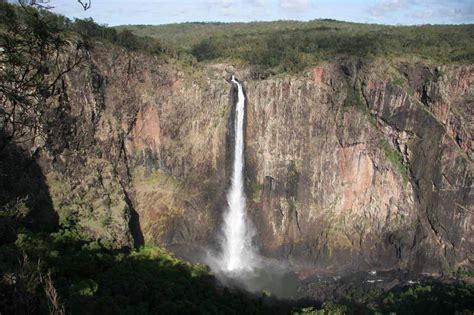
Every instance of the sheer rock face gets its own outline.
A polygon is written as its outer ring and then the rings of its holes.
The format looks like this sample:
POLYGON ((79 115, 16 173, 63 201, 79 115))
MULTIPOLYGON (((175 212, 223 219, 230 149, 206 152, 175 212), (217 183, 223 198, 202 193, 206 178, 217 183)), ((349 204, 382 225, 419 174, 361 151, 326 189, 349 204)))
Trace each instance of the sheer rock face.
POLYGON ((209 81, 201 88, 175 66, 168 65, 155 58, 129 53, 121 49, 97 46, 91 53, 91 59, 66 76, 57 92, 59 101, 53 122, 61 121, 49 127, 50 138, 44 143, 34 144, 44 148, 39 156, 39 162, 47 179, 54 206, 63 221, 67 218, 76 220, 89 235, 107 241, 116 247, 129 247, 142 244, 144 240, 168 245, 173 244, 206 243, 220 220, 220 212, 225 189, 225 172, 227 117, 230 107, 230 85, 224 80, 209 81))
POLYGON ((259 82, 246 85, 249 98, 247 149, 249 160, 251 180, 263 184, 261 194, 252 205, 260 238, 260 246, 265 253, 290 257, 300 263, 314 262, 336 269, 402 264, 407 264, 409 254, 405 252, 413 239, 414 232, 413 225, 416 218, 412 189, 386 158, 379 144, 381 137, 365 116, 354 107, 343 107, 345 94, 335 92, 343 88, 343 78, 334 77, 325 82, 315 82, 299 79, 269 80, 264 86, 259 82))
POLYGON ((424 270, 435 271, 445 269, 458 263, 471 264, 473 246, 472 217, 473 202, 471 189, 472 185, 472 123, 466 123, 473 118, 472 110, 474 67, 455 69, 435 69, 420 87, 411 77, 407 77, 415 92, 415 96, 411 97, 401 88, 390 83, 369 79, 363 90, 368 106, 376 116, 381 125, 386 125, 396 132, 390 134, 384 133, 385 137, 389 137, 393 142, 399 144, 404 143, 407 162, 410 166, 411 180, 414 184, 414 189, 418 220, 417 231, 411 254, 410 267, 415 270, 424 270), (408 135, 408 140, 402 140, 408 135))
MULTIPOLYGON (((369 64, 347 60, 321 65, 296 76, 277 76, 258 81, 249 69, 236 70, 236 74, 243 82, 247 97, 245 137, 247 208, 257 232, 255 240, 262 254, 288 260, 296 265, 341 270, 380 268, 406 268, 417 271, 438 272, 471 264, 473 244, 472 223, 472 116, 474 66, 438 68, 419 64, 369 64)), ((229 74, 224 65, 209 65, 202 69, 185 72, 177 66, 149 57, 127 53, 122 50, 99 47, 92 53, 91 62, 67 76, 62 88, 64 124, 55 126, 59 147, 47 148, 41 156, 41 164, 48 180, 54 205, 61 215, 72 214, 92 236, 108 240, 118 247, 139 245, 143 240, 173 247, 197 245, 213 247, 219 235, 232 158, 233 109, 235 90, 226 80, 229 74)))

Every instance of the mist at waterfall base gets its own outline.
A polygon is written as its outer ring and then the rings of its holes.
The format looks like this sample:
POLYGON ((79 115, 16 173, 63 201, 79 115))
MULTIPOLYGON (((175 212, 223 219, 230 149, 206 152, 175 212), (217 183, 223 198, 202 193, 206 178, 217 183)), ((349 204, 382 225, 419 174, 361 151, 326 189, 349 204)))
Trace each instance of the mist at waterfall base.
POLYGON ((255 234, 255 230, 252 224, 248 219, 246 213, 246 201, 244 187, 244 136, 245 96, 241 85, 233 75, 231 81, 238 87, 238 97, 235 110, 235 119, 234 124, 235 134, 234 156, 232 172, 231 185, 227 195, 228 206, 224 214, 222 234, 220 236, 221 253, 209 253, 206 261, 220 281, 224 284, 231 287, 239 287, 251 292, 259 293, 265 290, 278 297, 285 298, 291 298, 296 292, 297 280, 295 274, 285 265, 275 260, 266 259, 258 254, 257 248, 253 245, 252 240, 255 234))

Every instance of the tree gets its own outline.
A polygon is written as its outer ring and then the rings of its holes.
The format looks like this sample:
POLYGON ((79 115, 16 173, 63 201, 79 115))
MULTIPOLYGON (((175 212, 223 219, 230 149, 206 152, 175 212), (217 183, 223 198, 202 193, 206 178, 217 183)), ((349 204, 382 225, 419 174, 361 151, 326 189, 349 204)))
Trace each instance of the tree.
POLYGON ((81 41, 69 41, 64 38, 61 32, 67 22, 63 17, 56 16, 45 10, 38 10, 28 6, 13 6, 1 0, 0 5, 0 66, 0 152, 9 142, 22 142, 31 140, 37 137, 45 137, 46 133, 44 128, 46 116, 52 103, 52 99, 57 93, 57 86, 65 74, 81 63, 88 56, 81 41))
POLYGON ((123 46, 131 50, 137 50, 139 47, 139 43, 137 38, 130 30, 126 29, 124 29, 118 34, 117 39, 118 43, 123 46))

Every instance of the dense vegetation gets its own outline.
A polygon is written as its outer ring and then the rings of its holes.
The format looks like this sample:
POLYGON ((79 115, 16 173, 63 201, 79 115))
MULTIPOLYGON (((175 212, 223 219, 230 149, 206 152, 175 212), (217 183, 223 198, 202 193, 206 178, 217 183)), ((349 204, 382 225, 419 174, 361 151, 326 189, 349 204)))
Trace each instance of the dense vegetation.
POLYGON ((104 242, 90 240, 84 237, 72 226, 64 226, 59 231, 50 234, 25 232, 18 234, 16 242, 1 246, 0 269, 2 273, 2 280, 0 284, 0 312, 6 314, 29 313, 59 313, 64 312, 76 314, 176 314, 218 313, 235 314, 243 312, 249 314, 263 312, 263 307, 259 299, 251 299, 237 292, 217 288, 214 279, 204 266, 189 264, 174 258, 164 250, 157 247, 145 247, 138 250, 113 250, 104 242))
POLYGON ((67 25, 69 29, 81 35, 85 39, 94 39, 105 40, 121 46, 133 51, 140 51, 153 54, 161 54, 164 50, 162 46, 158 40, 147 36, 138 36, 134 34, 129 30, 125 28, 120 31, 103 25, 99 25, 90 18, 88 19, 77 19, 73 22, 71 22, 67 25))
MULTIPOLYGON (((67 221, 54 233, 38 232, 34 233, 27 229, 20 231, 15 242, 9 242, 0 246, 0 312, 6 314, 63 314, 67 313, 78 314, 263 314, 289 313, 293 303, 275 300, 270 297, 253 297, 218 286, 215 279, 204 265, 193 265, 175 258, 162 248, 149 246, 134 250, 114 250, 105 242, 89 239, 80 233, 73 221, 67 221)), ((293 314, 370 314, 375 313, 418 314, 426 312, 434 314, 470 314, 474 308, 474 286, 455 283, 449 284, 428 283, 396 288, 388 292, 376 288, 368 291, 353 289, 337 304, 330 302, 322 304, 309 301, 303 303, 316 306, 298 309, 293 308, 293 314)))
POLYGON ((412 26, 391 26, 351 23, 328 20, 316 20, 308 22, 285 21, 250 23, 189 23, 158 26, 126 26, 137 35, 145 35, 160 39, 164 44, 176 50, 191 53, 200 61, 221 59, 238 60, 251 64, 288 71, 298 71, 311 64, 324 60, 329 60, 339 55, 347 55, 363 57, 383 57, 390 58, 404 56, 415 56, 440 63, 457 62, 474 62, 474 25, 434 25, 412 26))
MULTIPOLYGON (((87 239, 75 227, 73 222, 69 222, 53 233, 35 233, 25 230, 17 235, 17 241, 0 246, 0 268, 1 272, 0 289, 0 312, 7 314, 48 314, 204 314, 269 314, 290 313, 292 303, 275 300, 270 297, 251 297, 237 291, 232 291, 218 286, 214 278, 203 265, 193 265, 174 258, 164 249, 149 246, 134 250, 113 250, 108 243, 87 239)), ((328 301, 321 306, 318 302, 305 301, 306 305, 313 303, 314 307, 293 308, 293 314, 373 314, 377 312, 403 314, 470 314, 474 308, 474 286, 465 284, 450 284, 428 283, 394 289, 389 292, 376 289, 366 291, 355 289, 336 304, 328 301)))

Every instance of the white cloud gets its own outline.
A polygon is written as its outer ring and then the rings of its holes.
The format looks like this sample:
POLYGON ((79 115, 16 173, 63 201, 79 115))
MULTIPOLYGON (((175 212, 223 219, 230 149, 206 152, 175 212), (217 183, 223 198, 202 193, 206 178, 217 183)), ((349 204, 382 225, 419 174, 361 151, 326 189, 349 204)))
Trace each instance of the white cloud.
POLYGON ((386 14, 409 6, 415 2, 417 1, 401 0, 379 0, 375 6, 371 7, 369 11, 371 15, 377 16, 381 16, 386 14))
POLYGON ((270 0, 247 0, 248 3, 253 6, 259 7, 263 7, 268 5, 269 3, 270 5, 270 0))
POLYGON ((308 0, 280 0, 280 6, 282 9, 293 10, 302 10, 307 9, 310 5, 310 1, 308 0))
POLYGON ((207 0, 207 4, 212 7, 227 8, 228 8, 234 5, 236 1, 230 0, 207 0))
POLYGON ((464 5, 454 8, 450 8, 447 10, 442 10, 444 11, 439 13, 452 18, 464 18, 470 20, 471 24, 474 20, 474 5, 464 5))
POLYGON ((459 20, 469 20, 474 18, 474 5, 472 4, 472 0, 393 0, 378 0, 368 11, 370 15, 378 17, 394 15, 395 14, 404 14, 419 20, 427 20, 435 18, 440 19, 450 19, 454 21, 459 20))
POLYGON ((428 10, 417 11, 410 15, 417 19, 428 19, 433 17, 434 15, 434 14, 433 10, 430 9, 428 10))

